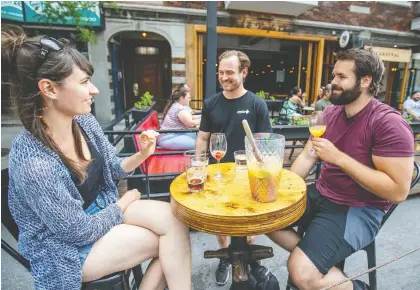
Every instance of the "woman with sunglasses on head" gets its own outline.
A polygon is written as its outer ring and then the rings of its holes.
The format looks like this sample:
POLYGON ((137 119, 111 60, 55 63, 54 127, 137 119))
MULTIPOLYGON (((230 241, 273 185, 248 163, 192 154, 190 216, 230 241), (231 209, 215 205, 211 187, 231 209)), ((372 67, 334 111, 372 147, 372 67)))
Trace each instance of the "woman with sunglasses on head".
MULTIPOLYGON (((173 130, 194 128, 200 124, 201 118, 200 116, 194 116, 190 107, 189 104, 191 100, 190 91, 190 87, 186 84, 182 84, 175 90, 173 92, 164 110, 161 130, 173 130)), ((159 136, 157 142, 160 147, 170 150, 191 150, 195 148, 196 137, 196 133, 167 133, 159 136)))
POLYGON ((118 158, 114 147, 108 142, 95 118, 90 114, 92 99, 99 91, 91 82, 93 68, 86 58, 64 40, 59 41, 49 37, 38 37, 29 38, 17 27, 10 27, 2 32, 2 61, 7 63, 12 97, 25 130, 16 136, 9 157, 9 204, 10 210, 19 228, 19 250, 30 263, 36 289, 80 289, 83 281, 92 281, 113 273, 131 268, 149 259, 153 259, 146 272, 140 289, 163 289, 167 283, 171 290, 191 289, 191 270, 189 230, 175 218, 168 203, 140 199, 140 193, 136 190, 127 191, 120 199, 115 181, 128 175, 154 152, 157 132, 149 131, 142 134, 142 151, 124 159, 118 158))

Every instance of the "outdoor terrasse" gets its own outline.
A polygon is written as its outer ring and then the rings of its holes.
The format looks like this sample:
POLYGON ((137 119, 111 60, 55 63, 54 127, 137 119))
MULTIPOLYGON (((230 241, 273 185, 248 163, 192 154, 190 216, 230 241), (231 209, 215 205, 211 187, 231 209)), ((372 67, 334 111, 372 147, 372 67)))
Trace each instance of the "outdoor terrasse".
MULTIPOLYGON (((420 240, 420 210, 420 194, 410 195, 406 201, 397 208, 380 232, 377 238, 377 265, 417 248, 420 240)), ((230 283, 219 288, 214 281, 214 272, 217 266, 218 260, 207 260, 203 258, 204 251, 217 249, 218 245, 214 236, 208 234, 191 231, 193 290, 222 290, 229 289, 230 283)), ((403 290, 418 290, 420 283, 420 250, 378 270, 378 289, 403 290)), ((31 274, 2 250, 2 260, 1 283, 2 289, 9 290, 17 289, 22 290, 34 289, 31 274)), ((257 244, 272 246, 274 250, 274 257, 263 261, 263 265, 273 272, 280 282, 281 289, 285 289, 287 278, 287 261, 288 253, 275 245, 266 236, 258 236, 256 240, 257 244)), ((351 276, 367 270, 366 254, 361 251, 346 260, 345 272, 351 276)), ((12 237, 2 225, 2 237, 9 242, 12 237)), ((412 190, 412 193, 420 193, 420 184, 412 190)), ((367 282, 369 278, 365 275, 360 278, 367 282)), ((292 160, 298 155, 300 150, 296 150, 292 160)), ((17 246, 12 241, 10 245, 17 246)), ((288 157, 288 150, 284 155, 288 157)), ((123 184, 120 189, 124 190, 123 184)))

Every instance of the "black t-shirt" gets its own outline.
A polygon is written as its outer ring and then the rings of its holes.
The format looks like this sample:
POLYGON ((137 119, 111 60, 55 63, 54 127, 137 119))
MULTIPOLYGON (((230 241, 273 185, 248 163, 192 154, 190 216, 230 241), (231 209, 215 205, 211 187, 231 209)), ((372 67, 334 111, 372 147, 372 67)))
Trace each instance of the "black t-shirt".
POLYGON ((204 101, 200 126, 200 131, 214 133, 225 133, 227 141, 227 153, 221 162, 234 162, 234 151, 239 150, 244 150, 244 144, 245 132, 242 123, 243 118, 247 120, 253 133, 272 132, 267 105, 262 99, 251 92, 247 91, 244 95, 236 99, 227 99, 222 92, 216 94, 204 101))

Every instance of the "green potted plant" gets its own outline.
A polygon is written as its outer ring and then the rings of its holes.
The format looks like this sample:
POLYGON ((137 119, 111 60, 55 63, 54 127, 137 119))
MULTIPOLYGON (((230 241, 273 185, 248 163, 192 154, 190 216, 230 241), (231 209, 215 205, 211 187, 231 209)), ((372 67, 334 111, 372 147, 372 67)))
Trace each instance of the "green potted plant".
POLYGON ((149 94, 151 93, 147 91, 139 98, 141 99, 134 104, 134 108, 132 110, 132 115, 133 119, 138 121, 143 119, 152 109, 156 102, 154 101, 153 100, 153 95, 149 94))
POLYGON ((262 90, 258 92, 257 91, 256 95, 263 99, 265 99, 265 92, 262 90))

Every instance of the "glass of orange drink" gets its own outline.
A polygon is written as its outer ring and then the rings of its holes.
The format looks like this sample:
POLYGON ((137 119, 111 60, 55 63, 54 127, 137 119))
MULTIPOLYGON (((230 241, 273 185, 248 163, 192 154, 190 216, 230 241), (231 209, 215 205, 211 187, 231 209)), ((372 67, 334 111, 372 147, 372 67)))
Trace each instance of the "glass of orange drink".
POLYGON ((279 134, 265 133, 256 133, 258 134, 253 134, 257 148, 261 154, 262 162, 256 160, 253 148, 247 137, 245 137, 245 150, 247 161, 248 176, 249 180, 251 195, 254 200, 261 202, 272 202, 276 200, 280 183, 281 175, 283 167, 284 152, 285 146, 285 137, 279 134))
MULTIPOLYGON (((326 124, 324 116, 324 113, 321 111, 317 111, 312 113, 310 120, 309 126, 309 130, 312 136, 315 137, 320 137, 325 133, 326 129, 326 124)), ((310 149, 309 154, 312 156, 317 156, 315 151, 314 149, 310 149)))

